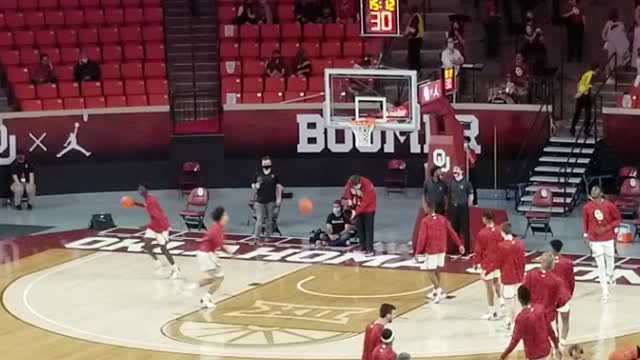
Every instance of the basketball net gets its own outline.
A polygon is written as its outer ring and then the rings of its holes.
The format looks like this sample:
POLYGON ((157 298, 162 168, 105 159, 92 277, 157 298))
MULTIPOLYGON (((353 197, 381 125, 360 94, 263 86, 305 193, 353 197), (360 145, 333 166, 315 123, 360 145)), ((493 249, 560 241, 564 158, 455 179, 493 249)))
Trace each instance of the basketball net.
POLYGON ((356 147, 372 146, 372 134, 376 124, 376 120, 373 118, 354 119, 349 125, 355 136, 356 142, 356 147))

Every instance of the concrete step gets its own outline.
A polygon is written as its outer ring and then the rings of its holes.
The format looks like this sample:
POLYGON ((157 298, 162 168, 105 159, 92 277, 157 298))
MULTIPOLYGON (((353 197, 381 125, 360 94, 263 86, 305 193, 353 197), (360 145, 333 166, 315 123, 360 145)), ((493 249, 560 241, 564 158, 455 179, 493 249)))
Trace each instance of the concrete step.
MULTIPOLYGON (((556 203, 563 204, 561 203, 570 204, 574 198, 570 197, 554 196, 553 198, 553 202, 556 203)), ((532 195, 529 195, 521 197, 521 205, 528 205, 524 203, 530 203, 534 200, 532 195)))
POLYGON ((563 207, 556 207, 556 206, 549 208, 543 208, 535 207, 531 205, 519 205, 517 209, 520 212, 538 212, 556 214, 563 214, 565 211, 563 207))
MULTIPOLYGON (((553 136, 548 140, 552 143, 555 143, 572 144, 576 143, 576 137, 572 137, 568 136, 567 137, 559 136, 553 136)), ((580 140, 579 138, 578 144, 591 145, 595 145, 595 138, 591 137, 587 138, 585 142, 585 140, 583 136, 580 140)))
MULTIPOLYGON (((556 173, 556 174, 564 176, 565 172, 565 166, 546 166, 542 165, 544 166, 538 166, 534 168, 534 171, 539 172, 549 172, 556 173)), ((586 168, 573 167, 570 167, 566 169, 566 173, 575 174, 584 174, 586 170, 586 168)))
POLYGON ((590 163, 591 159, 589 158, 581 158, 556 156, 544 156, 539 159, 540 162, 561 163, 566 164, 568 159, 569 160, 569 164, 577 164, 586 165, 590 163))
POLYGON ((552 193, 557 194, 562 194, 566 192, 568 194, 573 194, 578 190, 577 187, 569 186, 544 185, 530 185, 525 188, 525 191, 530 192, 535 192, 543 188, 545 188, 551 191, 552 193))
POLYGON ((585 154, 593 154, 596 150, 592 148, 576 147, 572 149, 571 147, 550 146, 546 146, 545 148, 544 146, 544 152, 551 153, 562 153, 585 154))
POLYGON ((549 183, 556 184, 561 184, 565 183, 565 181, 571 184, 578 184, 582 182, 582 177, 568 177, 568 178, 563 175, 557 176, 533 175, 535 176, 530 177, 530 181, 535 182, 549 183))

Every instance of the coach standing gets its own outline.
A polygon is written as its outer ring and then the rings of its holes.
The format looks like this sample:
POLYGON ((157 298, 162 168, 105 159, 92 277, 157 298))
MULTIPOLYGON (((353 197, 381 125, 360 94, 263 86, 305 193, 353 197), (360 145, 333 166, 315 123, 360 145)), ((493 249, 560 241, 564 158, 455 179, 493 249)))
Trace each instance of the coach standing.
POLYGON ((449 196, 448 217, 454 230, 462 237, 466 248, 470 248, 469 219, 469 207, 473 205, 474 198, 472 185, 463 175, 463 170, 458 166, 453 167, 453 178, 449 184, 449 196))
POLYGON ((363 252, 368 255, 373 255, 374 251, 373 247, 374 239, 374 223, 376 208, 376 195, 373 183, 367 178, 356 175, 352 175, 347 182, 343 194, 343 198, 347 201, 347 205, 353 208, 352 219, 355 223, 360 243, 360 247, 363 252))
POLYGON ((266 156, 261 159, 261 168, 255 176, 252 185, 251 185, 256 194, 255 199, 255 204, 256 220, 254 234, 256 242, 259 241, 262 231, 263 223, 265 228, 265 237, 270 238, 273 228, 273 221, 275 212, 281 206, 283 188, 279 178, 272 170, 272 162, 270 157, 266 156))
POLYGON ((428 201, 433 203, 435 212, 436 214, 445 215, 445 201, 448 191, 447 184, 442 179, 442 171, 440 167, 434 166, 430 173, 431 177, 425 180, 423 190, 423 208, 425 208, 428 201))

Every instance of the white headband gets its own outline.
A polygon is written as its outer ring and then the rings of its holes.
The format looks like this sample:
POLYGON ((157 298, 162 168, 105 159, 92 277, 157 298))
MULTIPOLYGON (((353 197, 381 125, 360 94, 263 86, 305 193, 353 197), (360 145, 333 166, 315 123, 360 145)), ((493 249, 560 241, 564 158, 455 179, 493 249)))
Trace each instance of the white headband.
POLYGON ((393 342, 395 335, 396 334, 392 333, 389 339, 386 339, 382 338, 382 342, 386 344, 393 342))

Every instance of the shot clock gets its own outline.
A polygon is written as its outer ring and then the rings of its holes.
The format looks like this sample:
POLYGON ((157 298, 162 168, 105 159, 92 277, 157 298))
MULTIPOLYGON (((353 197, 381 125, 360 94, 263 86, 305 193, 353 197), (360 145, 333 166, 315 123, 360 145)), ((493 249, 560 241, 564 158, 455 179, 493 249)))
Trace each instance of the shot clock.
POLYGON ((398 4, 399 0, 362 0, 361 7, 361 34, 364 36, 400 36, 399 21, 399 11, 398 4))

